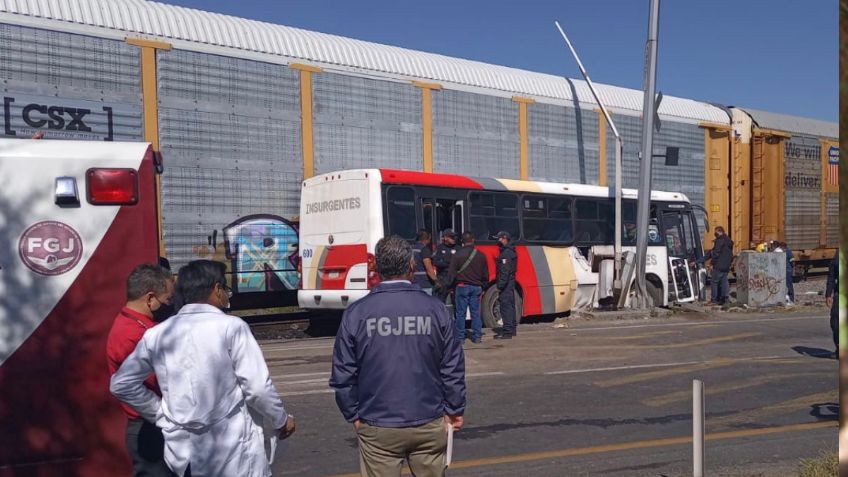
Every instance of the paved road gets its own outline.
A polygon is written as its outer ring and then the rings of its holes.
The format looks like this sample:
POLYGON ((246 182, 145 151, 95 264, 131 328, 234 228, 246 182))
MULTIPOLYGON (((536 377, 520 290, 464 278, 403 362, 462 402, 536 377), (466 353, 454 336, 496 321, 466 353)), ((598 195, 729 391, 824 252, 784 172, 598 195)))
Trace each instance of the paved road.
MULTIPOLYGON (((449 475, 560 475, 673 476, 691 474, 691 382, 695 378, 705 381, 708 443, 705 450, 709 475, 792 475, 800 458, 815 456, 822 449, 836 449, 837 361, 829 357, 831 343, 826 311, 809 314, 684 315, 680 317, 630 321, 569 322, 567 326, 552 324, 523 325, 518 339, 503 344, 492 340, 467 348, 468 404, 465 429, 456 436, 455 463, 449 475)), ((333 340, 329 338, 262 343, 276 385, 284 395, 288 409, 298 417, 298 433, 288 444, 282 460, 275 469, 277 475, 320 476, 357 473, 357 446, 350 426, 342 420, 327 385, 333 340)))

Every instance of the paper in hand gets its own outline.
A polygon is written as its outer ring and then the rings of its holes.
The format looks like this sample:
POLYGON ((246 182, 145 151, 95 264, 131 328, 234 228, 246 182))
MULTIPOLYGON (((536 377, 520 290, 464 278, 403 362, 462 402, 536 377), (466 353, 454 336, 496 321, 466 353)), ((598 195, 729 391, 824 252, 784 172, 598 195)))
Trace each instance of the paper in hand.
POLYGON ((449 467, 452 461, 454 431, 453 426, 450 422, 446 422, 447 440, 446 459, 445 463, 446 467, 449 467))

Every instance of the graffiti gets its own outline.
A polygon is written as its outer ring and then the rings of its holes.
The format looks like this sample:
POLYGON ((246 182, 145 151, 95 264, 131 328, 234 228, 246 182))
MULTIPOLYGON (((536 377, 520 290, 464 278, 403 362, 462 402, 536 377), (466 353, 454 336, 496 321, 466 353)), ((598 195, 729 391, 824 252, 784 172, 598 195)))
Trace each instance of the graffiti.
POLYGON ((785 259, 783 254, 773 253, 765 253, 743 252, 735 262, 735 269, 737 281, 737 297, 740 302, 749 306, 761 307, 782 304, 785 297, 785 259))
MULTIPOLYGON (((735 273, 737 277, 748 277, 749 275, 748 265, 747 261, 741 260, 737 260, 735 263, 735 273)), ((737 293, 748 293, 748 281, 744 279, 737 280, 737 293)))
POLYGON ((753 276, 749 276, 747 283, 747 288, 752 294, 765 293, 767 294, 765 301, 772 297, 782 295, 783 289, 779 286, 783 283, 782 279, 766 275, 763 271, 758 271, 753 276))
POLYGON ((233 274, 232 286, 235 292, 258 292, 292 290, 297 288, 298 233, 295 225, 282 217, 271 215, 251 215, 240 219, 223 228, 226 255, 230 262, 230 267, 233 274))

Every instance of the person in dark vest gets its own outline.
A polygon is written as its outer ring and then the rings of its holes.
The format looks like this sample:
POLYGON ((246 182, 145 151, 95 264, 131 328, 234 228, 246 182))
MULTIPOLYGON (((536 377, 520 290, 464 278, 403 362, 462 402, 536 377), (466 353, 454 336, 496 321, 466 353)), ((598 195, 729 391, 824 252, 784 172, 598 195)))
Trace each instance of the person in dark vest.
POLYGON ((499 292, 499 301, 500 315, 502 319, 502 330, 493 339, 511 339, 517 334, 515 299, 514 299, 517 256, 514 246, 511 242, 511 235, 505 231, 501 231, 496 235, 500 249, 500 252, 496 260, 496 285, 499 292))
POLYGON ((832 336, 835 348, 835 354, 838 358, 839 348, 839 256, 839 249, 830 262, 825 295, 827 304, 831 307, 830 314, 830 323, 832 332, 832 336))
POLYGON ((414 476, 443 476, 446 464, 448 435, 446 425, 458 431, 463 426, 466 395, 464 354, 460 343, 454 339, 454 323, 444 304, 423 292, 411 282, 414 269, 412 250, 408 242, 396 235, 379 240, 375 248, 376 267, 382 281, 365 297, 350 305, 344 312, 334 345, 330 386, 335 392, 336 402, 344 418, 355 429, 360 455, 360 474, 369 477, 400 477, 405 460, 414 476))
POLYGON ((414 281, 426 294, 433 295, 433 284, 436 280, 436 272, 432 262, 431 235, 427 230, 422 229, 417 232, 417 241, 413 247, 413 255, 415 263, 414 281))
POLYGON ((733 242, 727 235, 722 226, 717 226, 714 231, 715 237, 713 249, 705 254, 701 261, 710 260, 712 265, 711 286, 712 304, 724 305, 729 295, 729 289, 728 274, 730 270, 733 258, 733 242))
POLYGON ((489 272, 487 260, 484 254, 476 250, 474 234, 465 231, 462 236, 463 247, 454 254, 448 271, 448 281, 455 290, 456 303, 455 310, 455 338, 460 341, 465 341, 465 322, 466 312, 470 310, 472 325, 471 342, 476 343, 482 342, 482 321, 480 313, 480 301, 483 288, 489 283, 489 272))
POLYGON ((436 270, 437 278, 434 287, 434 296, 440 299, 443 303, 447 302, 447 299, 450 294, 449 284, 447 283, 448 271, 452 257, 456 252, 456 234, 453 229, 445 229, 441 235, 441 243, 437 246, 432 258, 432 262, 436 270))

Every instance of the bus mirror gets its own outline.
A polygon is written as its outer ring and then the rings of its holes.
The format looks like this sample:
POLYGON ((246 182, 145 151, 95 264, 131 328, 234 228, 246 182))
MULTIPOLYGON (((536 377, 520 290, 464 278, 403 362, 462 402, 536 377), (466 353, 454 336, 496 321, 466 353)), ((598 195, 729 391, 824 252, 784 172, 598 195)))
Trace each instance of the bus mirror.
POLYGON ((665 164, 667 166, 677 166, 679 159, 679 147, 666 147, 665 164))

